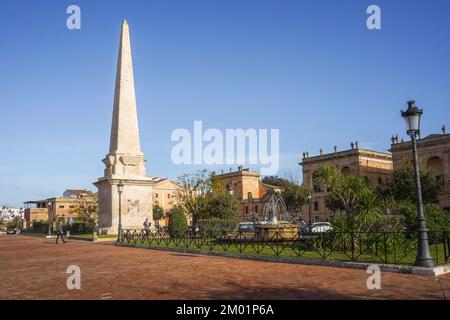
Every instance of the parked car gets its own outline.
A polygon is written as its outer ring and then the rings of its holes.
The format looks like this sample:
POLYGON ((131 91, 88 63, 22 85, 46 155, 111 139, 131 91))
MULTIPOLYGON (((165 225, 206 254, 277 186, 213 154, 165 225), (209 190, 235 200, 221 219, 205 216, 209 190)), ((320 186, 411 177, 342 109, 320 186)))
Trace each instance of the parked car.
POLYGON ((242 222, 240 223, 239 224, 239 231, 242 232, 254 232, 254 223, 252 222, 242 222))
POLYGON ((311 228, 311 232, 314 233, 322 233, 330 231, 333 229, 332 225, 328 222, 315 222, 317 223, 312 223, 311 228))
POLYGON ((299 223, 300 231, 303 233, 307 233, 309 230, 309 226, 305 221, 301 220, 299 223))

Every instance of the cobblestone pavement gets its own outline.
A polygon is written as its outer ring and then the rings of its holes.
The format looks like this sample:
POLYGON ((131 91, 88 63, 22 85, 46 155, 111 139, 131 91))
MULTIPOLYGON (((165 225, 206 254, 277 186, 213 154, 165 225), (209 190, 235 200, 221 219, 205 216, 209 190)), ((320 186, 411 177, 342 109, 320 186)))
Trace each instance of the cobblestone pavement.
POLYGON ((116 247, 109 243, 93 243, 70 240, 65 244, 56 245, 53 239, 14 235, 0 236, 0 299, 442 299, 450 297, 450 274, 436 278, 394 273, 382 273, 381 290, 367 290, 366 283, 369 274, 362 270, 277 263, 167 252, 134 248, 116 247), (68 290, 65 284, 69 275, 65 273, 68 265, 78 265, 81 269, 81 290, 68 290))

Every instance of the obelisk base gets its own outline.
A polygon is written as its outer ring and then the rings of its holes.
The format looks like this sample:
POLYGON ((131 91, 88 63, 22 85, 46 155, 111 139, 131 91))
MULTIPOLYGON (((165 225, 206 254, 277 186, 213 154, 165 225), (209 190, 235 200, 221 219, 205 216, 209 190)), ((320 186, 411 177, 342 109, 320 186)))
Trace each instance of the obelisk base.
POLYGON ((118 234, 119 218, 119 195, 117 186, 121 181, 124 186, 121 198, 121 217, 123 229, 143 229, 143 223, 147 217, 154 227, 153 213, 152 194, 154 182, 149 179, 111 179, 103 178, 94 183, 98 188, 99 210, 99 220, 98 225, 99 233, 104 234, 118 234))

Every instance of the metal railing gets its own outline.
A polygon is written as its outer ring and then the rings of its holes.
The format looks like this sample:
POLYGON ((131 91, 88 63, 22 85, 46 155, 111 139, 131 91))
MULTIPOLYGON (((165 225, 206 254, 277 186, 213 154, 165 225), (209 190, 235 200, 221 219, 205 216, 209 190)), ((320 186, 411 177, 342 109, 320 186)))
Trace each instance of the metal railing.
MULTIPOLYGON (((279 232, 262 238, 257 233, 249 232, 223 230, 191 231, 175 234, 165 231, 151 231, 126 229, 123 233, 123 243, 142 246, 201 250, 236 253, 240 254, 274 256, 281 257, 297 257, 313 259, 333 260, 359 262, 410 265, 414 264, 417 252, 417 234, 413 232, 331 232, 316 234, 299 232, 288 237, 279 232)), ((434 231, 429 233, 430 251, 437 265, 449 263, 450 251, 450 233, 446 231, 434 231)))

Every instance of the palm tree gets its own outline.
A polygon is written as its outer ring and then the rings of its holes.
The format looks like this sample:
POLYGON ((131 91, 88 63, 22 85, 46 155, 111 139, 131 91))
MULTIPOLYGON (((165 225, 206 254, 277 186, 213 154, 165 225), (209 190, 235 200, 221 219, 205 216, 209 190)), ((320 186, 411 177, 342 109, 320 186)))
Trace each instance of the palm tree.
POLYGON ((315 183, 324 183, 329 194, 327 201, 327 206, 333 210, 341 210, 345 212, 348 224, 351 229, 355 227, 364 225, 378 215, 380 207, 378 198, 373 192, 368 182, 364 178, 347 173, 343 173, 333 166, 325 166, 314 172, 314 179, 315 183))

